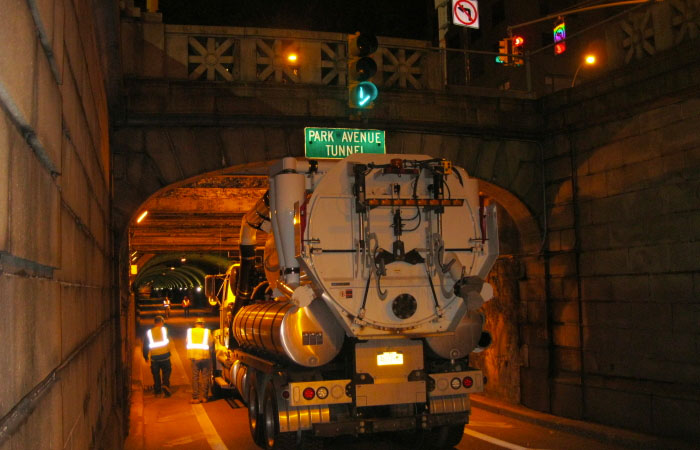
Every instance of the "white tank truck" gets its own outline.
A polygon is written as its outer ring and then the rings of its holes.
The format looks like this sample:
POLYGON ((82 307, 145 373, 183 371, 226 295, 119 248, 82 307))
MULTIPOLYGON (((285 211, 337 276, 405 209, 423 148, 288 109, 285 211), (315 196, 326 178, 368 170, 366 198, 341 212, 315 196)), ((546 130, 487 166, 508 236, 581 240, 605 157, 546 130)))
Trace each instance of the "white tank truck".
POLYGON ((268 192, 244 218, 240 236, 240 263, 230 267, 217 294, 215 275, 207 277, 207 296, 221 305, 221 329, 216 331, 215 395, 226 389, 236 390, 248 407, 250 431, 256 443, 265 449, 322 447, 324 437, 390 432, 410 439, 412 448, 436 449, 450 448, 459 442, 470 413, 469 393, 481 392, 485 381, 482 372, 469 366, 468 355, 489 346, 492 337, 481 329, 485 319, 477 309, 494 294, 491 286, 484 281, 498 254, 496 206, 484 206, 475 180, 448 161, 423 155, 356 154, 337 161, 284 158, 271 167, 268 192), (269 233, 264 253, 264 282, 256 283, 255 250, 258 231, 269 233))

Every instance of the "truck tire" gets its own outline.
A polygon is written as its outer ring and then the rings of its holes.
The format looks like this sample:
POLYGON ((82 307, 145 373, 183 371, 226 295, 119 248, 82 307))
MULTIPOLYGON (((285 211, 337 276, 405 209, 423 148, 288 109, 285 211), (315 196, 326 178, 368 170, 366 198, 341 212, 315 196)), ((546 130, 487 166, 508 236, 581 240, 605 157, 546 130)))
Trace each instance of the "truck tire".
POLYGON ((456 425, 436 427, 430 430, 417 430, 413 432, 407 432, 395 433, 394 436, 397 441, 408 448, 419 450, 448 450, 453 448, 461 441, 464 431, 464 424, 456 425))
POLYGON ((454 425, 442 426, 435 429, 433 431, 435 438, 436 449, 451 449, 457 445, 462 439, 464 432, 464 423, 459 425, 454 425))
POLYGON ((266 450, 295 450, 299 447, 296 432, 280 432, 276 392, 272 382, 268 382, 265 390, 262 408, 263 423, 262 424, 264 440, 263 438, 263 445, 266 450))
POLYGON ((248 416, 250 432, 253 440, 257 445, 262 446, 263 442, 262 424, 259 401, 254 380, 250 380, 254 382, 249 383, 248 394, 248 416))

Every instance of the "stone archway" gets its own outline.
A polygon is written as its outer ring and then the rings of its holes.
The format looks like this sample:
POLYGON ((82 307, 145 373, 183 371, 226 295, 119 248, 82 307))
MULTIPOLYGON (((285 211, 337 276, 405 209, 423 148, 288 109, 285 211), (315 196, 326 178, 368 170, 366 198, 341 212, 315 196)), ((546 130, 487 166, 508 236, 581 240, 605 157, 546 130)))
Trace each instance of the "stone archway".
POLYGON ((488 350, 472 356, 472 364, 482 369, 488 380, 485 390, 486 395, 513 403, 522 403, 529 406, 541 399, 542 390, 533 390, 533 386, 547 386, 547 356, 546 328, 547 324, 544 267, 544 259, 541 255, 542 237, 538 224, 527 206, 512 193, 489 182, 479 180, 481 193, 498 205, 500 255, 488 277, 488 281, 494 286, 495 297, 482 308, 487 321, 485 327, 493 336, 493 344, 488 350))

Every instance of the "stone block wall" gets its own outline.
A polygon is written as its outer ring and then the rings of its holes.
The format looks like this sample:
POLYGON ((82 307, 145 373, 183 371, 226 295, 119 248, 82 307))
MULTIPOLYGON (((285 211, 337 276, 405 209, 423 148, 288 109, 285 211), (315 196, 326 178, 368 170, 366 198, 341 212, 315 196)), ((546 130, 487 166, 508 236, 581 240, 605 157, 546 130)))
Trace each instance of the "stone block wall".
POLYGON ((0 24, 0 145, 0 311, 4 312, 0 328, 0 446, 1 450, 25 448, 121 448, 123 429, 123 394, 117 374, 121 364, 118 348, 119 322, 112 291, 112 241, 110 229, 111 207, 107 104, 93 21, 93 3, 86 0, 10 0, 3 3, 0 24))
POLYGON ((552 412, 659 434, 700 440, 700 305, 700 107, 700 56, 697 39, 664 54, 656 54, 653 64, 639 63, 609 77, 542 100, 551 130, 546 146, 549 213, 549 238, 548 291, 552 329, 552 412))

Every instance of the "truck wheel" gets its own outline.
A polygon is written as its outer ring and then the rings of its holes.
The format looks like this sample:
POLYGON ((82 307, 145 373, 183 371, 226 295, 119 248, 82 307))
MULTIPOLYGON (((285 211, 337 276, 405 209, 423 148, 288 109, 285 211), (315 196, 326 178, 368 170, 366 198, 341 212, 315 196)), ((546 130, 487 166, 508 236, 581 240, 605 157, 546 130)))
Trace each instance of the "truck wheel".
POLYGON ((250 432, 254 442, 258 445, 262 445, 263 442, 261 422, 260 407, 258 399, 257 391, 255 387, 255 382, 249 384, 248 395, 248 415, 250 432))
POLYGON ((297 432, 280 432, 277 402, 275 389, 273 383, 269 382, 266 387, 264 397, 262 414, 264 421, 263 425, 264 447, 268 450, 297 450, 297 432))
POLYGON ((433 447, 427 447, 429 448, 437 450, 447 449, 451 449, 457 445, 462 439, 464 432, 464 424, 453 425, 437 427, 430 432, 433 447))
POLYGON ((434 428, 430 430, 418 430, 411 432, 397 433, 394 435, 397 441, 403 445, 413 449, 428 450, 446 450, 451 449, 457 445, 461 440, 464 432, 464 424, 459 425, 443 426, 434 428))

